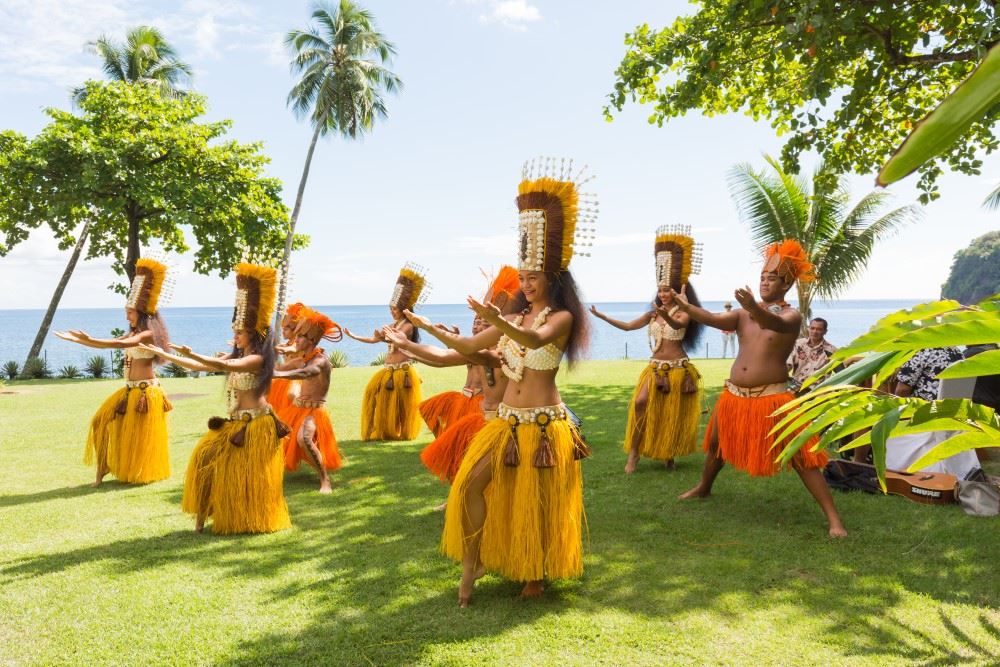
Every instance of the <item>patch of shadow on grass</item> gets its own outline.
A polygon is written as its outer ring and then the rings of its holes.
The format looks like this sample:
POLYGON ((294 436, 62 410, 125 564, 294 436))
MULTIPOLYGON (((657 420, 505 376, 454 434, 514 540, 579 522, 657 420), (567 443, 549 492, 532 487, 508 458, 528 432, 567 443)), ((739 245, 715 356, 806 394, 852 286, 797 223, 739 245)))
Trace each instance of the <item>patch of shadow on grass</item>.
POLYGON ((938 613, 940 623, 946 632, 934 635, 913 628, 909 625, 891 617, 872 619, 867 622, 869 629, 858 644, 849 648, 848 654, 864 658, 891 655, 904 655, 909 663, 918 667, 943 667, 966 664, 985 665, 1000 665, 1000 629, 984 615, 978 616, 979 630, 994 639, 996 646, 990 646, 983 642, 977 641, 952 621, 941 609, 938 613))
POLYGON ((128 490, 136 487, 139 485, 128 484, 114 480, 106 481, 98 487, 94 487, 89 484, 51 489, 32 493, 0 496, 0 507, 9 507, 47 501, 74 498, 82 496, 128 490))

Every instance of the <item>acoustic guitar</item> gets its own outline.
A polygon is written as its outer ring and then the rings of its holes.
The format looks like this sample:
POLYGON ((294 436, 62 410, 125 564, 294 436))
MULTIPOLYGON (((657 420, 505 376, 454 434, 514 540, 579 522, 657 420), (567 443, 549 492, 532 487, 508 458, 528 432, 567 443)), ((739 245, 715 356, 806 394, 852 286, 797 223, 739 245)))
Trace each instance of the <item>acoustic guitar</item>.
MULTIPOLYGON (((955 493, 957 478, 952 474, 917 471, 913 473, 887 469, 885 477, 887 493, 901 496, 918 503, 935 505, 952 504, 956 502, 955 493)), ((864 463, 841 459, 830 461, 840 467, 842 473, 863 473, 873 478, 877 477, 874 466, 864 463)))

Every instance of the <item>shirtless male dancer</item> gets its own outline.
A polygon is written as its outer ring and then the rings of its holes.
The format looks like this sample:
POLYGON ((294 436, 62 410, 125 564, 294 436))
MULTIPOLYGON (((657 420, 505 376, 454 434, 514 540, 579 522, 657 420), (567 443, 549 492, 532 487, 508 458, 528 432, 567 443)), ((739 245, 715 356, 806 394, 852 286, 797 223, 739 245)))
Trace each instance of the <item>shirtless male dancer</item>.
POLYGON ((320 494, 328 494, 332 492, 328 471, 339 469, 341 460, 331 421, 325 406, 330 384, 332 365, 324 350, 318 346, 321 339, 340 340, 340 327, 324 315, 307 307, 302 307, 295 333, 294 342, 296 357, 287 362, 282 369, 274 371, 274 377, 300 381, 299 393, 277 416, 292 429, 285 444, 285 465, 287 470, 294 470, 303 458, 320 474, 320 494), (299 368, 288 368, 295 364, 299 368))
MULTIPOLYGON (((786 241, 770 245, 765 252, 766 261, 760 277, 760 303, 748 286, 735 290, 735 297, 742 309, 717 314, 689 304, 684 294, 673 292, 658 312, 670 323, 669 311, 675 304, 697 322, 723 330, 736 330, 739 342, 739 352, 732 365, 729 379, 711 417, 705 436, 706 459, 700 483, 679 497, 685 499, 709 496, 715 480, 726 461, 753 476, 772 476, 781 470, 775 460, 780 451, 769 432, 778 420, 770 415, 777 409, 795 398, 787 389, 788 375, 786 362, 800 331, 801 314, 783 299, 796 280, 816 280, 804 250, 796 241, 786 241)), ((821 471, 827 462, 826 452, 810 452, 814 439, 797 452, 791 464, 827 517, 829 537, 843 537, 847 534, 821 471)))

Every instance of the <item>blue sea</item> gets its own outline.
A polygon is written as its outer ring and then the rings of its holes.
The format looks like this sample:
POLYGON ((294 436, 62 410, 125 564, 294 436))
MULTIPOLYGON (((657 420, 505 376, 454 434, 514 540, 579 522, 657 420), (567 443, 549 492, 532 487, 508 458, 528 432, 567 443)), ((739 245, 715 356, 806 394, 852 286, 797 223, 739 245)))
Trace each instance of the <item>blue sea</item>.
MULTIPOLYGON (((82 368, 89 357, 102 353, 110 358, 109 351, 94 350, 60 340, 52 335, 53 330, 82 329, 94 337, 109 337, 113 328, 127 328, 123 309, 60 309, 55 316, 43 352, 54 372, 68 363, 82 368)), ((174 342, 186 344, 203 353, 225 350, 232 336, 230 325, 232 307, 201 307, 197 308, 164 308, 162 313, 174 342)), ((867 330, 879 317, 920 302, 916 300, 841 300, 814 303, 814 315, 827 319, 830 324, 828 339, 836 345, 843 345, 867 330)), ((44 314, 43 310, 0 310, 0 364, 9 360, 24 361, 44 314)), ((592 333, 588 359, 644 358, 648 356, 648 346, 645 330, 624 333, 591 317, 592 333)), ((318 309, 359 335, 367 335, 391 320, 385 305, 371 306, 323 306, 318 309)), ((466 333, 471 327, 471 313, 464 304, 425 305, 420 312, 434 321, 457 325, 466 333)), ((340 344, 323 343, 327 349, 343 349, 351 365, 366 365, 385 349, 385 345, 367 345, 345 338, 340 344)), ((602 312, 616 319, 630 320, 645 311, 647 303, 595 303, 602 312)), ((698 347, 695 357, 720 357, 721 339, 718 330, 707 330, 698 347)), ((705 301, 705 307, 717 311, 722 309, 722 301, 705 301)))

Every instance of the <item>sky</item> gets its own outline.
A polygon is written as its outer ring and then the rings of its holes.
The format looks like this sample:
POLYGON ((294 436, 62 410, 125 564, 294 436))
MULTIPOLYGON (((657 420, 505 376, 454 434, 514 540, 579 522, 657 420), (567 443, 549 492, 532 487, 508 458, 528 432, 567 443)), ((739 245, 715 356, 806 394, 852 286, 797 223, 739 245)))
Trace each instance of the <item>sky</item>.
MULTIPOLYGON (((601 201, 593 256, 575 258, 572 269, 587 301, 644 301, 654 293, 652 242, 658 225, 687 223, 704 246, 703 272, 691 279, 702 299, 730 299, 735 288, 754 281, 760 265, 728 191, 727 172, 741 162, 762 168, 764 154, 778 155, 781 143, 768 124, 737 115, 706 117, 694 113, 659 127, 646 121, 651 108, 632 105, 608 123, 602 113, 624 50, 624 36, 642 22, 661 27, 694 7, 683 1, 504 0, 364 0, 382 31, 398 50, 391 67, 405 83, 400 95, 388 99, 389 117, 362 140, 322 139, 313 161, 297 230, 312 236, 310 248, 293 254, 291 298, 318 305, 387 303, 399 268, 409 260, 428 268, 431 303, 456 303, 485 289, 481 273, 514 261, 517 220, 514 199, 522 162, 538 155, 572 158, 598 177, 587 185, 601 201)), ((0 5, 0 127, 33 136, 46 124, 45 107, 69 108, 69 91, 87 78, 102 78, 98 60, 84 45, 104 33, 120 41, 130 26, 156 25, 194 70, 193 89, 209 98, 207 120, 232 119, 232 139, 262 142, 271 161, 266 172, 282 180, 286 204, 292 206, 310 136, 309 123, 297 120, 284 103, 293 80, 282 38, 289 29, 306 27, 311 5, 294 1, 185 0, 171 3, 131 0, 4 0, 0 5)), ((940 181, 942 198, 923 208, 923 219, 877 248, 864 275, 842 297, 937 299, 955 253, 1000 223, 979 204, 1000 182, 1000 158, 987 156, 981 177, 947 173, 940 181)), ((0 261, 0 308, 44 308, 69 258, 43 227, 0 261)), ((117 307, 123 298, 105 289, 115 279, 108 261, 80 262, 63 297, 62 307, 117 307)), ((191 257, 179 257, 173 306, 218 306, 232 303, 234 280, 193 274, 191 257)), ((890 188, 896 207, 917 201, 913 177, 890 188)), ((856 199, 875 187, 873 174, 849 179, 856 199)))

